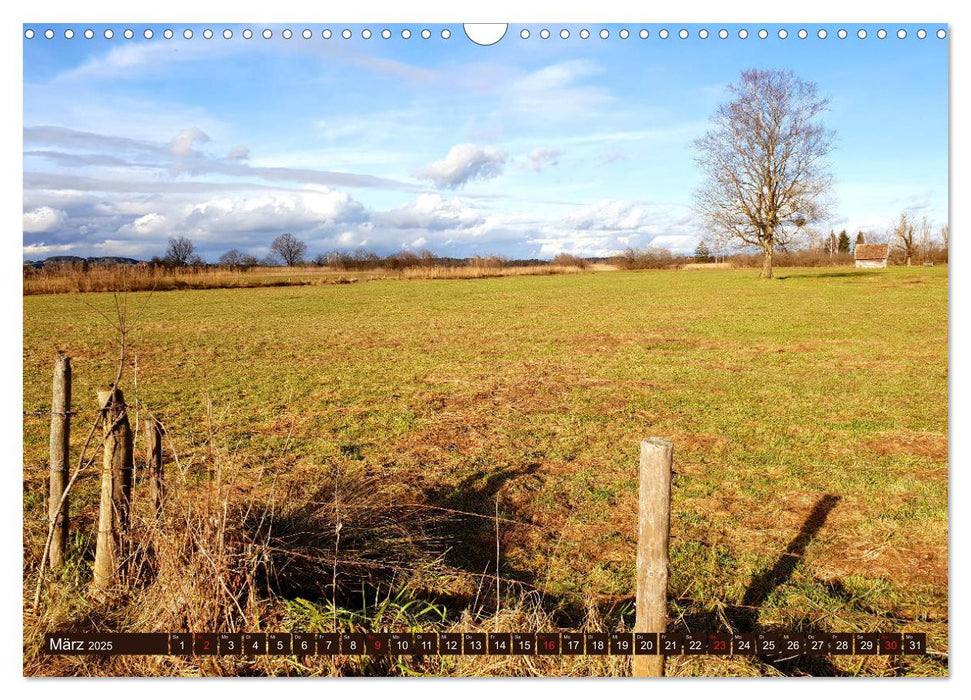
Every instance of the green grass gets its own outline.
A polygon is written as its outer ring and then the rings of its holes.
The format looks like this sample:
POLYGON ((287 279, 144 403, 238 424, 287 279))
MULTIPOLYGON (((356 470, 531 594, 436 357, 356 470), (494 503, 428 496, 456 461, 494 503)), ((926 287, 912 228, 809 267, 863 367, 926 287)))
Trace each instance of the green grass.
MULTIPOLYGON (((926 631, 931 649, 947 652, 947 454, 948 380, 947 267, 876 270, 780 269, 776 281, 758 281, 751 270, 630 272, 475 280, 377 281, 353 285, 129 294, 128 307, 141 310, 129 353, 137 356, 138 402, 163 416, 183 467, 191 472, 207 452, 206 399, 211 399, 216 444, 235 480, 257 487, 284 482, 312 484, 321 470, 366 474, 392 484, 402 499, 491 515, 497 494, 501 516, 523 524, 501 523, 502 576, 542 592, 546 607, 567 617, 590 603, 631 622, 623 602, 634 590, 638 439, 659 435, 675 441, 671 587, 674 624, 718 627, 714 612, 758 599, 756 624, 789 629, 926 631), (772 567, 797 535, 820 497, 840 497, 787 576, 761 595, 749 584, 772 567)), ((97 386, 112 379, 115 351, 107 324, 87 305, 112 313, 111 294, 30 296, 24 299, 24 411, 49 407, 52 361, 59 348, 73 356, 75 405, 92 411, 97 386)), ((47 420, 24 417, 25 532, 30 549, 39 553, 47 443, 47 420)), ((835 659, 838 673, 944 675, 947 663, 933 660, 835 659)), ((459 569, 490 560, 492 522, 455 531, 448 560, 459 569)), ((96 509, 95 483, 86 480, 75 499, 79 512, 96 509)), ((122 383, 130 402, 135 390, 131 365, 122 383)), ((705 673, 693 660, 675 667, 678 673, 705 673)), ((755 661, 726 673, 766 673, 755 661)))

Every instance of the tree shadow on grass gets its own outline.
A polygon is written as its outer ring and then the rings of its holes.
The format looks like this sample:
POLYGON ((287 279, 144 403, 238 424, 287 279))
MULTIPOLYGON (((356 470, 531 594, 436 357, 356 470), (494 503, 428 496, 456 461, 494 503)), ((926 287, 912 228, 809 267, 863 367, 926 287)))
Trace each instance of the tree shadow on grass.
MULTIPOLYGON (((749 584, 740 604, 725 606, 720 613, 687 614, 682 618, 686 627, 694 631, 728 631, 740 633, 786 632, 823 633, 820 629, 802 627, 797 630, 777 628, 759 623, 760 609, 776 589, 784 585, 791 579, 807 548, 825 524, 830 513, 840 501, 840 496, 826 494, 819 499, 807 517, 799 531, 773 565, 755 574, 749 584), (725 630, 726 623, 731 629, 725 630)), ((788 675, 838 676, 844 674, 825 656, 801 655, 791 658, 758 657, 760 661, 788 675)))
MULTIPOLYGON (((677 606, 687 608, 667 628, 672 632, 688 632, 697 634, 718 633, 767 633, 800 632, 806 634, 823 631, 805 626, 796 630, 765 625, 760 622, 760 610, 773 592, 790 580, 809 545, 823 527, 830 513, 840 501, 840 496, 826 494, 819 499, 797 533, 773 565, 755 574, 751 580, 739 604, 723 605, 717 610, 691 611, 699 606, 699 601, 688 599, 674 600, 677 606)), ((826 657, 804 655, 792 658, 778 658, 759 656, 760 661, 787 675, 837 676, 844 674, 826 657)), ((629 598, 614 605, 623 609, 631 609, 635 599, 629 598)), ((635 621, 629 612, 624 618, 628 628, 635 621)))
MULTIPOLYGON (((748 607, 758 607, 764 603, 775 589, 789 581, 802 558, 809 544, 826 522, 829 514, 838 504, 840 497, 828 493, 818 501, 804 523, 799 532, 773 566, 755 575, 750 583, 742 600, 742 605, 748 607)), ((753 631, 745 629, 740 631, 753 631)))
POLYGON ((836 272, 829 272, 817 274, 800 273, 776 276, 777 280, 799 279, 834 278, 853 278, 875 276, 882 273, 873 270, 855 269, 836 272))
MULTIPOLYGON (((496 497, 504 486, 515 479, 535 474, 541 467, 540 462, 529 462, 519 466, 513 466, 501 469, 480 469, 463 478, 456 485, 439 487, 428 490, 425 495, 429 504, 448 513, 449 518, 442 525, 440 536, 448 545, 443 561, 447 566, 462 570, 494 584, 496 571, 496 497)), ((508 560, 499 560, 499 574, 501 578, 531 586, 536 582, 533 572, 511 568, 508 560)), ((482 586, 476 597, 485 608, 495 607, 494 585, 482 586)), ((453 597, 442 601, 452 608, 469 606, 474 600, 453 597)), ((514 528, 502 526, 500 537, 500 558, 502 549, 502 540, 515 536, 514 528)), ((499 516, 502 520, 510 519, 510 515, 500 499, 499 516)))

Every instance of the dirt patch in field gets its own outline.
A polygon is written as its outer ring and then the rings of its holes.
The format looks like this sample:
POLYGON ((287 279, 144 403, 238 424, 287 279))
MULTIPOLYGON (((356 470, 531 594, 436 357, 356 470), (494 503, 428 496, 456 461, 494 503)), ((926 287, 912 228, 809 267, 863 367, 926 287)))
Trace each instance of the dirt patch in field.
POLYGON ((427 430, 410 432, 396 442, 396 450, 400 453, 407 453, 419 460, 437 460, 448 454, 467 455, 486 448, 497 430, 496 426, 490 426, 484 415, 458 417, 444 413, 435 417, 435 426, 427 430))
POLYGON ((682 453, 701 452, 708 454, 719 454, 724 452, 728 447, 730 442, 726 437, 719 435, 703 433, 679 433, 672 436, 677 451, 682 453))
POLYGON ((622 347, 630 345, 634 342, 630 336, 624 336, 612 333, 600 332, 586 333, 575 336, 569 344, 579 353, 586 355, 600 355, 615 352, 622 347))
POLYGON ((799 343, 788 345, 754 345, 746 346, 743 350, 754 355, 759 355, 789 353, 805 353, 816 352, 819 348, 819 344, 799 343))
POLYGON ((575 382, 576 386, 586 389, 601 388, 629 389, 655 391, 669 391, 678 388, 676 384, 663 383, 645 380, 624 380, 604 379, 593 377, 580 377, 575 382))
POLYGON ((603 332, 585 333, 574 337, 570 345, 577 353, 585 355, 603 355, 616 352, 622 348, 633 346, 644 349, 674 349, 679 350, 700 348, 705 346, 700 340, 689 337, 687 328, 681 327, 667 327, 657 329, 657 332, 647 333, 643 335, 619 334, 603 332))
POLYGON ((916 432, 903 430, 881 433, 878 438, 867 443, 867 447, 878 454, 888 456, 906 454, 940 460, 946 460, 948 456, 948 441, 947 436, 939 433, 923 432, 916 432))
POLYGON ((945 595, 948 583, 947 550, 938 543, 924 542, 918 543, 911 541, 905 544, 896 543, 893 547, 888 543, 857 542, 849 538, 839 538, 839 542, 818 561, 824 569, 844 575, 852 574, 872 578, 882 578, 893 581, 895 587, 904 590, 917 587, 930 587, 945 595))

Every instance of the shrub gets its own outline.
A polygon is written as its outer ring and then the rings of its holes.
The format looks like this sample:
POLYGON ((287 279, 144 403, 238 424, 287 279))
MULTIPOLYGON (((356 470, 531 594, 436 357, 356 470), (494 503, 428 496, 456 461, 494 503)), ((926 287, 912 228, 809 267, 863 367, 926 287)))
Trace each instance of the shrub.
POLYGON ((559 253, 552 259, 551 264, 555 266, 572 267, 576 267, 581 269, 585 269, 589 266, 589 262, 583 258, 578 256, 566 253, 559 253))
POLYGON ((491 255, 481 256, 477 254, 468 260, 468 265, 472 267, 491 269, 501 269, 507 265, 508 261, 505 257, 497 255, 491 255))
POLYGON ((613 264, 622 269, 630 270, 639 269, 663 269, 671 267, 680 266, 681 262, 669 249, 654 247, 641 249, 628 248, 619 256, 612 259, 613 264))

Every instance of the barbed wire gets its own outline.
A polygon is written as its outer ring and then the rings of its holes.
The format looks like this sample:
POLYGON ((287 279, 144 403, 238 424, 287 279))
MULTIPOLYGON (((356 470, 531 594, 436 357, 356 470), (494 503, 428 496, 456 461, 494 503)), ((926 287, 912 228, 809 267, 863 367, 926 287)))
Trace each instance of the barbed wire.
POLYGON ((23 411, 23 417, 42 417, 58 415, 61 416, 70 416, 82 414, 82 411, 67 411, 59 412, 41 409, 43 410, 27 411, 23 411))

